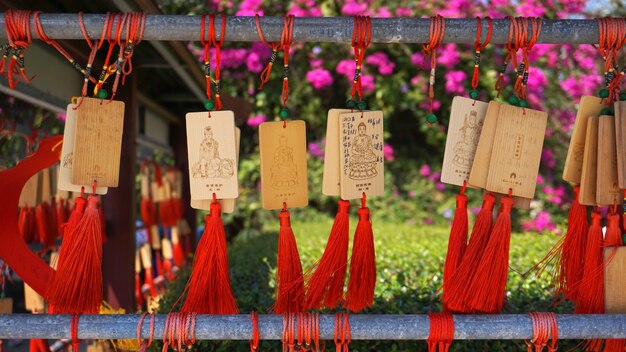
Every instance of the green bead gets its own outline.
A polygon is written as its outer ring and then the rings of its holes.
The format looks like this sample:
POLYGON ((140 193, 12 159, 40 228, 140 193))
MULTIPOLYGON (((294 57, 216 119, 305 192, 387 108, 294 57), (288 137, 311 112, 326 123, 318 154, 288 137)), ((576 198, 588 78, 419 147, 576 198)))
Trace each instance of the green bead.
POLYGON ((359 101, 357 104, 358 109, 361 110, 365 110, 367 107, 367 105, 365 101, 359 101))
POLYGON ((622 101, 626 101, 626 92, 621 92, 619 95, 619 99, 622 101))
POLYGON ((599 96, 602 98, 607 98, 609 97, 609 93, 608 89, 604 88, 599 91, 599 96))
POLYGON ((97 97, 101 99, 106 99, 108 96, 108 92, 104 89, 100 89, 97 93, 97 97))
POLYGON ((515 105, 515 106, 519 105, 520 99, 518 97, 514 96, 510 96, 508 100, 508 101, 511 105, 515 105))
POLYGON ((611 115, 611 110, 608 108, 603 108, 600 113, 600 115, 611 115))
POLYGON ((281 118, 286 119, 289 115, 288 109, 287 108, 283 108, 281 109, 279 114, 281 118))
POLYGON ((625 243, 626 243, 626 233, 622 234, 622 242, 625 243))
POLYGON ((352 109, 356 107, 357 103, 355 100, 350 99, 346 101, 346 104, 348 108, 352 109))
POLYGON ((204 103, 204 106, 206 110, 213 110, 215 108, 215 104, 214 101, 210 100, 206 100, 204 103))
POLYGON ((433 124, 437 122, 437 116, 431 113, 426 116, 426 120, 429 124, 433 124))
POLYGON ((479 91, 475 89, 473 89, 469 91, 469 95, 471 99, 478 99, 479 97, 479 91))
POLYGON ((522 99, 520 100, 519 101, 519 107, 526 108, 529 106, 528 101, 523 99, 522 99))

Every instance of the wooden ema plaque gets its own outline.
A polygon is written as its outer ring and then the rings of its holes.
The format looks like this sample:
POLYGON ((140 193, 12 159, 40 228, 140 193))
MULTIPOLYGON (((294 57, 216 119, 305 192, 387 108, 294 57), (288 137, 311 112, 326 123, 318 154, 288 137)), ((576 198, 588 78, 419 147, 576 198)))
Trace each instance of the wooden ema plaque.
POLYGON ((38 194, 39 182, 40 176, 40 172, 34 175, 27 181, 20 194, 19 202, 19 206, 26 205, 30 207, 35 207, 39 203, 38 194))
POLYGON ((11 298, 0 298, 0 314, 12 314, 13 310, 13 299, 11 298))
POLYGON ((527 198, 533 198, 535 190, 547 122, 547 113, 530 109, 525 109, 510 105, 502 105, 499 112, 488 176, 486 189, 497 193, 506 194, 512 189, 512 195, 527 198))
POLYGON ((212 199, 214 193, 218 199, 229 198, 237 198, 239 193, 236 159, 237 150, 235 140, 235 130, 234 113, 230 111, 217 111, 212 113, 210 118, 207 112, 187 113, 186 118, 187 140, 189 163, 189 174, 191 199, 212 199))
POLYGON ((617 156, 617 164, 618 184, 619 188, 624 189, 626 188, 626 143, 623 141, 626 136, 626 101, 620 101, 615 103, 615 132, 617 156))
POLYGON ((584 205, 596 206, 596 189, 597 171, 598 123, 599 121, 597 116, 589 116, 587 122, 585 144, 583 152, 583 160, 579 196, 579 202, 584 205))
POLYGON ((45 308, 44 299, 38 294, 28 285, 24 282, 24 289, 25 309, 34 313, 43 313, 45 308))
POLYGON ((465 181, 469 181, 469 178, 486 114, 489 104, 464 97, 456 96, 453 100, 451 110, 445 149, 441 174, 441 182, 453 185, 462 186, 465 181))
POLYGON ((324 195, 331 196, 340 196, 341 192, 340 151, 339 122, 340 114, 353 111, 350 109, 331 109, 328 111, 327 122, 327 127, 325 139, 324 164, 322 191, 324 195))
POLYGON ((590 96, 583 96, 581 99, 568 149, 563 174, 563 179, 574 184, 581 184, 581 179, 583 167, 583 155, 585 147, 587 121, 590 116, 598 116, 605 105, 604 100, 598 97, 590 96))
MULTIPOLYGON (((228 199, 219 199, 220 204, 222 213, 233 213, 236 205, 236 198, 230 198, 228 199)), ((210 210, 210 205, 213 199, 191 199, 190 204, 192 208, 197 209, 206 210, 210 210)), ((240 147, 241 131, 239 128, 235 127, 235 139, 236 149, 235 168, 239 167, 238 166, 239 160, 239 151, 240 147)))
POLYGON ((615 133, 615 118, 612 116, 603 116, 598 117, 598 144, 596 192, 596 204, 602 206, 606 206, 616 204, 621 204, 623 199, 621 190, 618 184, 617 163, 617 155, 615 133))
POLYGON ((340 143, 340 168, 341 198, 346 200, 362 198, 364 192, 367 197, 382 195, 384 191, 384 161, 383 116, 382 111, 370 111, 360 112, 340 113, 339 129, 340 143))
MULTIPOLYGON (((85 185, 75 184, 72 181, 72 173, 76 126, 77 110, 75 110, 76 104, 68 104, 66 112, 66 118, 63 139, 63 144, 61 150, 60 163, 57 181, 57 189, 62 191, 75 192, 80 192, 83 185, 85 187, 86 192, 90 193, 92 186, 91 182, 85 185)), ((102 195, 107 194, 108 188, 106 187, 98 186, 96 189, 96 193, 102 195)))
POLYGON ((621 246, 619 247, 608 247, 603 249, 603 253, 605 266, 604 271, 604 284, 605 314, 621 314, 626 313, 626 277, 623 275, 626 270, 626 247, 621 246))
POLYGON ((476 150, 469 177, 469 185, 478 188, 485 188, 486 186, 491 158, 497 123, 501 103, 494 101, 490 101, 488 105, 476 150))
POLYGON ((110 101, 93 98, 80 98, 81 103, 77 110, 75 137, 72 166, 72 184, 92 186, 94 179, 99 187, 118 187, 124 116, 124 103, 120 101, 110 101))
POLYGON ((289 208, 307 206, 308 200, 306 129, 305 122, 301 120, 290 120, 285 123, 281 121, 262 123, 259 127, 259 136, 262 200, 263 208, 269 210, 282 209, 284 201, 289 208))

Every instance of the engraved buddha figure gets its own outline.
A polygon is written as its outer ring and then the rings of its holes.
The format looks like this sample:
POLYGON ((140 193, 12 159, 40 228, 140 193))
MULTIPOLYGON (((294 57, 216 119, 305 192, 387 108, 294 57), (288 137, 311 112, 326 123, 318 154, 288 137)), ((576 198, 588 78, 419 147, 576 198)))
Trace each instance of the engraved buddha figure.
POLYGON ((279 145, 274 152, 273 160, 273 164, 270 169, 271 173, 271 183, 275 188, 282 189, 287 189, 296 186, 298 183, 297 176, 298 178, 297 167, 294 161, 293 148, 288 145, 286 135, 279 135, 279 145))
POLYGON ((377 159, 371 136, 366 134, 366 124, 362 122, 357 126, 357 135, 353 138, 350 149, 349 166, 349 177, 352 179, 360 180, 372 178, 377 175, 376 164, 377 166, 377 159))
POLYGON ((480 133, 482 128, 482 124, 478 122, 477 114, 476 110, 472 110, 469 115, 466 115, 463 125, 459 130, 461 135, 454 148, 454 154, 453 163, 458 166, 467 168, 472 166, 473 161, 477 145, 480 137, 480 133))
POLYGON ((195 163, 192 170, 192 174, 194 178, 226 178, 232 176, 234 173, 234 164, 232 159, 220 158, 219 149, 219 143, 213 136, 213 132, 211 127, 207 126, 204 131, 204 137, 200 143, 199 152, 199 161, 195 163))

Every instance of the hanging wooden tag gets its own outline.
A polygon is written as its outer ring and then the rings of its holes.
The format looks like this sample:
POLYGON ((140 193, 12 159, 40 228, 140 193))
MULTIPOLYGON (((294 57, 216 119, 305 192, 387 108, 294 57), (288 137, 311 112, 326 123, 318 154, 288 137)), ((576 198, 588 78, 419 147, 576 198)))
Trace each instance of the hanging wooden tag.
POLYGON ((526 198, 533 198, 535 190, 547 122, 547 113, 540 111, 508 105, 502 105, 499 112, 491 159, 490 163, 486 189, 498 193, 507 194, 511 188, 513 195, 526 198))
POLYGON ((585 147, 587 120, 591 116, 598 116, 603 108, 605 108, 605 104, 602 98, 591 96, 583 96, 581 98, 574 125, 566 158, 563 174, 563 179, 574 184, 581 184, 581 179, 583 164, 583 155, 585 147))
MULTIPOLYGON (((222 213, 230 213, 234 212, 237 198, 231 198, 229 199, 219 199, 220 204, 222 213)), ((210 210, 210 205, 213 199, 191 199, 191 207, 195 209, 210 210)), ((235 164, 238 168, 239 160, 239 154, 241 134, 241 130, 237 127, 235 127, 235 135, 236 153, 235 164)))
POLYGON ((7 298, 0 298, 0 314, 12 314, 13 312, 13 299, 9 297, 5 297, 7 298))
POLYGON ((604 206, 612 205, 616 203, 620 205, 623 199, 621 191, 618 184, 617 165, 617 158, 615 132, 615 117, 603 115, 598 118, 598 144, 596 194, 596 201, 597 205, 604 206))
POLYGON ((99 187, 118 187, 122 139, 124 119, 124 102, 114 100, 110 101, 94 98, 81 98, 82 102, 76 111, 76 125, 72 167, 72 183, 80 185, 93 185, 94 179, 99 187))
MULTIPOLYGON (((530 207, 532 200, 533 199, 514 196, 512 196, 513 204, 513 208, 519 209, 526 210, 530 209, 530 207)), ((497 193, 493 193, 496 198, 496 204, 500 204, 500 201, 503 196, 506 196, 503 194, 497 193)))
POLYGON ((40 171, 41 185, 40 192, 39 196, 42 202, 50 203, 52 196, 52 189, 50 173, 49 169, 42 169, 44 170, 40 171))
POLYGON ((237 198, 239 193, 236 157, 235 128, 234 115, 233 111, 217 111, 212 113, 209 119, 207 112, 188 113, 186 117, 187 139, 189 162, 189 171, 191 199, 211 199, 214 193, 217 198, 237 198))
POLYGON ((615 114, 615 129, 617 157, 617 163, 618 167, 617 171, 618 177, 618 184, 619 188, 624 189, 626 188, 626 143, 623 141, 626 136, 626 101, 617 101, 614 106, 615 114))
POLYGON ((38 203, 38 190, 40 174, 38 173, 34 175, 27 181, 20 194, 19 205, 21 206, 26 205, 30 207, 35 207, 38 203))
POLYGON ((140 253, 141 261, 142 265, 145 270, 151 270, 152 268, 152 253, 151 248, 147 243, 140 248, 140 253))
POLYGON ((463 186, 464 182, 468 181, 474 160, 485 117, 489 104, 484 102, 459 96, 455 96, 452 103, 448 129, 445 150, 441 174, 441 182, 459 186, 463 186))
POLYGON ((352 112, 340 114, 339 134, 340 138, 340 168, 341 198, 346 200, 362 198, 363 193, 369 197, 382 195, 384 191, 384 162, 383 115, 382 111, 368 111, 364 112, 352 112))
POLYGON ((339 126, 340 114, 353 111, 350 109, 331 109, 328 111, 327 122, 327 126, 325 138, 324 163, 322 193, 327 196, 339 196, 341 193, 341 173, 340 169, 341 165, 340 158, 340 143, 339 126))
POLYGON ((59 252, 55 250, 50 253, 50 260, 49 264, 52 269, 56 270, 57 268, 58 261, 59 257, 59 252))
POLYGON ((173 254, 172 243, 169 238, 164 238, 160 241, 162 241, 162 254, 164 259, 169 259, 170 261, 173 257, 173 254))
POLYGON ((478 188, 485 188, 486 186, 493 145, 499 112, 501 103, 494 101, 490 101, 486 111, 478 143, 472 165, 469 178, 469 185, 478 188))
POLYGON ((590 116, 587 120, 586 135, 583 153, 583 160, 581 178, 580 183, 579 202, 584 205, 596 206, 596 188, 597 172, 598 128, 598 116, 590 116))
POLYGON ((38 294, 28 285, 24 282, 24 289, 25 309, 34 313, 40 313, 44 312, 45 305, 44 303, 44 299, 38 294))
POLYGON ((626 247, 621 246, 619 247, 608 247, 603 250, 604 262, 606 265, 604 269, 604 282, 605 314, 621 314, 626 313, 626 280, 624 276, 626 269, 626 247))
MULTIPOLYGON (((57 187, 59 190, 73 192, 80 192, 82 185, 72 183, 73 154, 75 143, 76 122, 77 114, 77 110, 74 110, 77 104, 68 104, 66 112, 66 118, 63 138, 63 142, 60 159, 60 165, 57 182, 57 187)), ((108 190, 107 187, 98 186, 96 189, 96 193, 102 195, 106 194, 108 190)), ((85 187, 86 192, 90 193, 92 187, 90 182, 85 187)))
POLYGON ((281 121, 262 123, 259 127, 259 138, 262 194, 262 200, 263 208, 267 210, 282 209, 285 202, 288 208, 308 206, 307 154, 306 149, 306 129, 305 122, 301 120, 290 120, 285 123, 281 121))

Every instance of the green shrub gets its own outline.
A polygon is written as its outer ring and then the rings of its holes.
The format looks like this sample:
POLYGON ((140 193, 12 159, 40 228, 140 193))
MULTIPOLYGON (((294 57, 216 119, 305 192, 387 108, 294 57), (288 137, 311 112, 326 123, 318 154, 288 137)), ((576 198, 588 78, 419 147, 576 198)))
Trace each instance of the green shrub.
MULTIPOLYGON (((421 314, 441 310, 438 290, 442 283, 442 269, 446 251, 449 228, 444 226, 409 225, 405 223, 396 224, 386 221, 378 221, 375 212, 373 221, 375 240, 378 279, 374 307, 362 313, 385 314, 421 314)), ((275 216, 265 223, 264 229, 261 233, 250 232, 237 235, 230 246, 231 283, 241 312, 246 313, 254 309, 263 314, 269 312, 273 302, 274 280, 276 261, 278 220, 275 216)), ((522 313, 532 311, 568 312, 571 308, 568 304, 553 306, 553 285, 547 272, 538 278, 518 274, 526 271, 541 259, 558 238, 552 235, 514 233, 511 239, 510 262, 511 270, 509 275, 507 297, 504 313, 522 313)), ((325 217, 310 218, 311 212, 295 210, 292 214, 292 225, 297 239, 303 267, 307 267, 321 257, 333 219, 325 217)), ((353 341, 351 349, 357 351, 407 351, 426 350, 426 344, 422 341, 353 341)), ((518 351, 525 346, 522 341, 455 341, 452 350, 458 351, 518 351)), ((203 351, 249 351, 248 342, 209 342, 203 341, 198 344, 203 351)), ((166 313, 180 293, 189 274, 188 270, 183 272, 164 299, 161 310, 166 313)), ((279 342, 265 342, 262 350, 280 350, 279 342)), ((351 232, 356 228, 356 219, 351 224, 351 232)), ((569 344, 561 342, 564 347, 569 344)))

